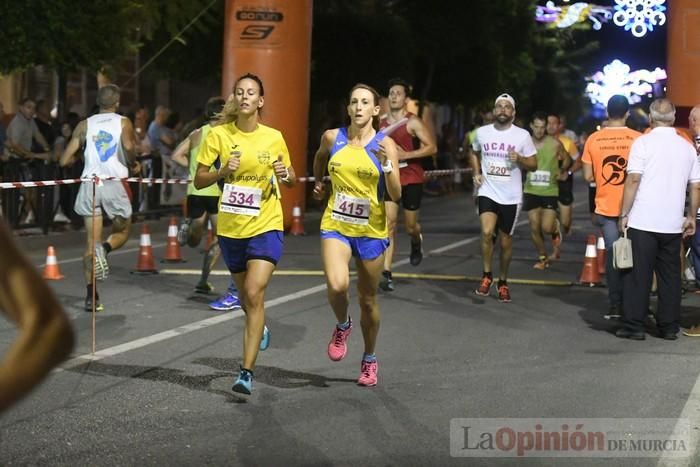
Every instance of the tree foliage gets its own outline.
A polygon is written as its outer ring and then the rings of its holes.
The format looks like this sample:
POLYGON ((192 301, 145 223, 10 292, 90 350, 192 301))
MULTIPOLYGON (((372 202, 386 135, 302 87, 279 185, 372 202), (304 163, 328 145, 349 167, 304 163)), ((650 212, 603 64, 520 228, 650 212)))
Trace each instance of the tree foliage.
POLYGON ((140 51, 142 63, 154 57, 153 63, 148 72, 152 74, 187 80, 197 81, 205 77, 220 77, 220 73, 223 49, 224 19, 225 0, 174 0, 170 1, 157 2, 150 16, 155 19, 156 27, 151 27, 151 32, 143 43, 140 51))
MULTIPOLYGON (((536 0, 433 0, 315 0, 312 56, 312 100, 341 100, 353 84, 361 80, 382 90, 390 77, 401 76, 415 83, 417 97, 464 104, 469 107, 490 103, 499 92, 510 92, 518 99, 519 112, 550 105, 564 111, 577 101, 583 86, 582 70, 573 63, 595 46, 576 46, 574 33, 548 30, 533 20, 536 0)), ((127 53, 140 50, 142 64, 154 57, 151 73, 188 80, 219 74, 222 49, 224 0, 97 0, 77 2, 73 0, 4 0, 0 24, 3 46, 0 50, 0 73, 7 73, 40 64, 61 72, 83 67, 94 70, 119 63, 127 53), (202 11, 206 12, 183 33, 184 28, 202 11)))
POLYGON ((9 73, 37 65, 69 71, 84 67, 95 70, 118 63, 127 54, 135 51, 152 38, 156 31, 162 30, 173 35, 205 6, 212 0, 100 0, 86 1, 64 0, 4 0, 0 25, 3 46, 0 50, 0 72, 9 73))
POLYGON ((397 15, 389 15, 374 2, 369 1, 347 2, 340 0, 317 1, 315 5, 312 39, 312 97, 323 100, 345 98, 350 88, 357 82, 362 82, 372 85, 382 92, 388 80, 396 76, 412 76, 415 45, 408 21, 397 15))
POLYGON ((312 88, 321 96, 333 96, 332 85, 347 91, 349 82, 365 76, 383 83, 385 77, 400 75, 414 82, 419 97, 457 102, 473 105, 504 91, 525 96, 535 77, 535 65, 532 59, 532 51, 535 41, 534 0, 506 0, 440 1, 396 0, 348 2, 341 0, 325 0, 315 5, 312 88))
POLYGON ((536 76, 530 93, 532 104, 540 110, 566 114, 572 122, 583 114, 586 100, 583 94, 586 85, 584 63, 593 53, 599 49, 599 44, 596 40, 582 41, 577 41, 578 32, 548 29, 539 33, 536 39, 536 45, 533 55, 533 60, 535 64, 536 76))

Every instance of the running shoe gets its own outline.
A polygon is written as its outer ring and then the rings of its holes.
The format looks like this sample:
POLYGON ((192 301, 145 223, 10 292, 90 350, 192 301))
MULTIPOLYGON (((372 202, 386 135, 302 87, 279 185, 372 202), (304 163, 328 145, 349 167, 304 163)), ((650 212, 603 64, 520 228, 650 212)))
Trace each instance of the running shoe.
POLYGON ((700 337, 700 325, 696 325, 692 327, 682 332, 685 336, 694 337, 700 337))
POLYGON ((378 365, 377 361, 370 362, 363 360, 361 363, 361 368, 360 375, 357 382, 358 385, 363 386, 372 387, 377 385, 377 375, 378 365))
POLYGON ((539 258, 538 262, 533 265, 533 268, 539 270, 543 270, 549 268, 550 264, 549 259, 545 256, 539 256, 539 258))
POLYGON ((483 276, 481 280, 480 284, 478 288, 474 290, 474 293, 481 296, 488 296, 489 294, 490 288, 493 282, 493 279, 487 276, 483 276))
POLYGON ((71 221, 65 215, 59 208, 54 217, 53 220, 54 223, 68 223, 71 221))
POLYGON ((228 311, 240 309, 242 308, 239 300, 237 296, 227 291, 224 295, 213 301, 207 305, 213 310, 220 311, 228 311))
POLYGON ((184 219, 180 225, 177 234, 177 239, 180 246, 185 246, 188 240, 190 229, 190 219, 184 219))
POLYGON ((260 343, 259 350, 263 351, 267 349, 269 347, 270 343, 270 333, 268 328, 265 324, 264 328, 263 335, 260 343))
MULTIPOLYGON (((88 312, 92 312, 93 305, 92 296, 93 295, 88 295, 85 300, 84 306, 84 310, 88 312)), ((96 312, 100 312, 104 310, 104 305, 100 302, 99 297, 97 297, 96 302, 95 310, 96 312)))
POLYGON ((504 283, 498 286, 498 300, 503 303, 507 303, 511 302, 511 298, 508 285, 504 283))
POLYGON ((109 267, 106 256, 106 253, 103 246, 101 244, 95 246, 95 279, 99 281, 104 281, 108 277, 109 273, 109 267))
POLYGON ((417 242, 411 241, 410 264, 416 266, 420 264, 423 258, 422 240, 423 242, 422 234, 419 234, 419 239, 417 242))
POLYGON ((212 284, 208 282, 199 282, 194 288, 196 293, 204 294, 208 294, 214 290, 214 288, 212 284))
POLYGON ((352 319, 348 316, 349 325, 347 329, 343 330, 336 325, 331 339, 328 345, 327 353, 330 359, 334 361, 340 361, 346 356, 347 350, 347 340, 352 330, 352 319))
POLYGON ((243 394, 250 395, 252 391, 252 387, 253 375, 249 370, 241 369, 239 375, 235 381, 231 391, 243 394))
POLYGON ((384 291, 390 292, 396 290, 393 282, 392 275, 391 271, 382 271, 382 277, 379 284, 380 289, 384 291))

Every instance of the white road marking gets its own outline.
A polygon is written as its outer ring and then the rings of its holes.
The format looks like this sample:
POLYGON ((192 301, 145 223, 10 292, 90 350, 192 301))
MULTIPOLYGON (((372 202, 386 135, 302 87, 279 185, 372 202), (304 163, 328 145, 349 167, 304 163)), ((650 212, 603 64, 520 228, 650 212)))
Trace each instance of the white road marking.
MULTIPOLYGON (((149 336, 141 338, 98 351, 94 354, 86 354, 70 359, 58 368, 57 371, 73 368, 90 361, 94 361, 113 356, 182 335, 235 319, 244 315, 243 311, 238 311, 202 320, 149 336)), ((265 302, 266 309, 326 290, 326 284, 322 284, 282 296, 265 302)), ((441 253, 480 240, 480 235, 448 244, 432 251, 428 252, 427 257, 432 253, 441 253)), ((399 267, 409 263, 409 258, 405 258, 392 264, 393 267, 399 267)), ((517 222, 516 226, 525 225, 528 221, 517 222)), ((83 259, 79 258, 70 261, 78 261, 83 259)), ((123 250, 124 254, 129 250, 123 250)))
POLYGON ((679 416, 678 421, 674 429, 673 433, 669 436, 669 440, 687 439, 688 457, 683 458, 671 457, 675 451, 668 450, 663 452, 659 459, 658 467, 676 467, 697 466, 696 452, 700 441, 700 375, 699 375, 679 416), (689 427, 688 433, 685 431, 689 427))
MULTIPOLYGON (((76 367, 87 362, 100 360, 136 349, 195 331, 226 322, 244 315, 243 311, 238 311, 206 319, 138 339, 101 350, 93 354, 86 354, 70 359, 60 366, 56 371, 60 371, 76 367)), ((325 283, 276 298, 265 302, 265 309, 267 309, 326 290, 325 283)), ((441 252, 464 245, 466 241, 462 240, 440 248, 441 252)), ((409 259, 407 258, 393 263, 393 267, 398 267, 409 263, 409 259)), ((477 239, 469 239, 468 243, 477 239)))
MULTIPOLYGON (((123 353, 172 338, 184 335, 189 333, 195 331, 219 324, 244 316, 244 314, 240 309, 233 312, 209 318, 192 323, 159 333, 141 338, 122 344, 98 351, 94 354, 86 354, 72 359, 61 365, 58 371, 73 368, 89 361, 96 361, 123 353)), ((326 285, 322 284, 264 302, 267 309, 320 292, 326 289, 326 285)))

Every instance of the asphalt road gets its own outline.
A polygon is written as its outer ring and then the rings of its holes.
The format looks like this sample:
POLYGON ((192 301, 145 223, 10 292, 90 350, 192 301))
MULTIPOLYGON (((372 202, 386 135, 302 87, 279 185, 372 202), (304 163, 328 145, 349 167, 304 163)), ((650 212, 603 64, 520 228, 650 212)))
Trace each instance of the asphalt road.
MULTIPOLYGON (((18 238, 28 255, 41 267, 47 245, 54 244, 65 280, 50 282, 74 323, 79 342, 72 357, 29 397, 0 417, 0 465, 120 466, 125 465, 488 465, 521 466, 562 465, 651 466, 666 462, 658 458, 595 458, 591 453, 569 450, 570 458, 491 458, 492 452, 463 449, 476 441, 454 431, 451 451, 451 420, 459 427, 459 419, 536 419, 643 419, 691 419, 690 452, 695 452, 700 424, 700 389, 696 389, 698 340, 689 337, 670 342, 649 335, 643 343, 613 337, 616 324, 601 317, 606 308, 605 288, 547 285, 546 281, 576 282, 580 273, 586 234, 595 232, 588 219, 585 194, 579 192, 573 234, 565 239, 562 259, 545 271, 532 270, 536 257, 523 214, 516 235, 511 277, 544 283, 511 286, 512 304, 473 295, 476 283, 458 276, 480 276, 479 225, 469 194, 425 199, 421 215, 427 255, 418 268, 407 265, 408 240, 404 232, 398 237, 395 273, 415 273, 418 277, 397 277, 395 293, 380 293, 382 320, 378 349, 379 384, 375 389, 356 386, 363 346, 359 325, 351 336, 347 359, 336 364, 325 353, 334 323, 320 272, 318 212, 306 213, 306 236, 285 238, 285 254, 267 292, 267 321, 272 333, 271 347, 259 356, 253 395, 244 399, 229 390, 241 359, 243 323, 242 314, 209 311, 206 298, 191 292, 197 277, 185 271, 201 266, 201 250, 184 248, 185 264, 157 264, 161 272, 152 276, 131 275, 137 261, 138 224, 128 245, 110 255, 111 276, 99 289, 106 310, 96 316, 96 354, 92 354, 92 315, 81 310, 85 292, 80 261, 84 233, 72 232, 18 238)), ((700 322, 700 296, 690 295, 683 300, 683 325, 700 322)), ((166 219, 151 222, 156 261, 164 255, 166 219)), ((0 321, 0 354, 6 350, 16 334, 9 322, 0 321)), ((220 292, 228 282, 222 263, 211 280, 220 292)), ((351 291, 351 316, 359 318, 355 290, 351 291)), ((676 465, 698 465, 697 460, 688 456, 676 465)))

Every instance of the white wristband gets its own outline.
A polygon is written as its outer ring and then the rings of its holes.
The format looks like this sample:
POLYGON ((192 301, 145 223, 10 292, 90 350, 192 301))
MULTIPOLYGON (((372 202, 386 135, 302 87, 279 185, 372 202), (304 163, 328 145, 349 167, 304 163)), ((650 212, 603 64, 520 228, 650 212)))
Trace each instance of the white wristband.
POLYGON ((391 173, 393 170, 393 165, 392 161, 387 159, 386 163, 385 164, 381 166, 384 173, 387 174, 391 173))

